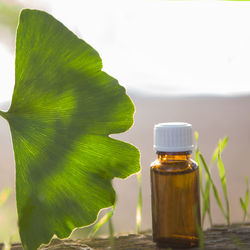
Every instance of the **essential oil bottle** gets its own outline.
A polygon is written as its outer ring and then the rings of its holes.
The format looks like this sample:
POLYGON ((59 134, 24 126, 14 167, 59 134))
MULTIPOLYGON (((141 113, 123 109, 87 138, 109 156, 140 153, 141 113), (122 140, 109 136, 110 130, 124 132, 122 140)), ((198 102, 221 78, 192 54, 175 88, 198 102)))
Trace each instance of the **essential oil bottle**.
POLYGON ((187 123, 161 123, 154 126, 154 148, 158 156, 157 160, 151 164, 151 182, 152 220, 153 240, 157 243, 158 247, 190 247, 197 246, 199 240, 196 226, 200 226, 200 200, 199 177, 199 171, 198 164, 191 159, 193 147, 193 138, 192 125, 187 123))

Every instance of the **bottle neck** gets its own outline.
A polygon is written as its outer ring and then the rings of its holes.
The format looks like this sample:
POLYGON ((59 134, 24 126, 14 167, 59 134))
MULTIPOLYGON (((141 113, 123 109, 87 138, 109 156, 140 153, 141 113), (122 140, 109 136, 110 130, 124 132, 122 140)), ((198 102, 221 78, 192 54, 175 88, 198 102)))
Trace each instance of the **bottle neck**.
POLYGON ((157 152, 158 158, 158 159, 160 162, 179 161, 187 161, 191 159, 191 155, 192 151, 187 151, 183 152, 157 152))

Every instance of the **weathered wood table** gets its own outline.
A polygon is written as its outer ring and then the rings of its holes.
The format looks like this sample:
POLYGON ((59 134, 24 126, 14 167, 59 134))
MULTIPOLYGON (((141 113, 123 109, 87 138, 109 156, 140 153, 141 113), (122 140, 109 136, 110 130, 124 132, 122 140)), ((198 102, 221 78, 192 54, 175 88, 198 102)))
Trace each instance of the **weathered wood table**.
MULTIPOLYGON (((98 250, 105 249, 132 250, 142 250, 157 249, 155 244, 152 241, 152 237, 150 231, 142 234, 132 234, 123 236, 119 236, 115 237, 113 247, 110 246, 110 240, 108 239, 79 240, 75 241, 71 240, 65 240, 53 239, 50 245, 48 246, 41 247, 40 250, 85 250, 94 249, 98 250)), ((229 227, 221 226, 216 226, 208 230, 204 231, 204 249, 213 250, 217 249, 226 250, 240 249, 245 250, 250 250, 250 225, 233 225, 229 227)), ((12 250, 22 250, 21 244, 17 243, 12 245, 12 250)), ((192 250, 197 250, 202 248, 192 248, 192 250)), ((0 250, 3 248, 0 246, 0 250)))

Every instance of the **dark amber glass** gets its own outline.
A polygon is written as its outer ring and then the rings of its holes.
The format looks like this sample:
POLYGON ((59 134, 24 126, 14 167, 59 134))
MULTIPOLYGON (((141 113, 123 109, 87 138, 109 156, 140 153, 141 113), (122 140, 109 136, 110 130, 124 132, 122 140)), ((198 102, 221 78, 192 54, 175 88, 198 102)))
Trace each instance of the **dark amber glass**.
POLYGON ((198 164, 191 159, 190 154, 192 152, 186 152, 170 153, 160 152, 156 161, 151 164, 151 179, 152 201, 152 219, 153 239, 159 247, 192 247, 198 245, 197 222, 200 226, 200 202, 199 179, 199 173, 198 164))

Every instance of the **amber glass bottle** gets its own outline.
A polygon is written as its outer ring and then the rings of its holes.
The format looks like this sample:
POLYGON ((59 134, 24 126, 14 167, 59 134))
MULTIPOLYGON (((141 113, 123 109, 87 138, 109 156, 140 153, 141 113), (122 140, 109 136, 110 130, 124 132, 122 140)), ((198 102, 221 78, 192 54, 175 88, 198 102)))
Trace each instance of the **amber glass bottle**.
POLYGON ((155 126, 155 142, 154 147, 158 154, 158 158, 151 166, 151 179, 152 201, 152 219, 153 239, 159 247, 192 247, 198 245, 197 225, 200 225, 200 212, 199 179, 198 165, 191 159, 191 155, 193 146, 192 141, 192 125, 185 123, 163 123, 155 126))

